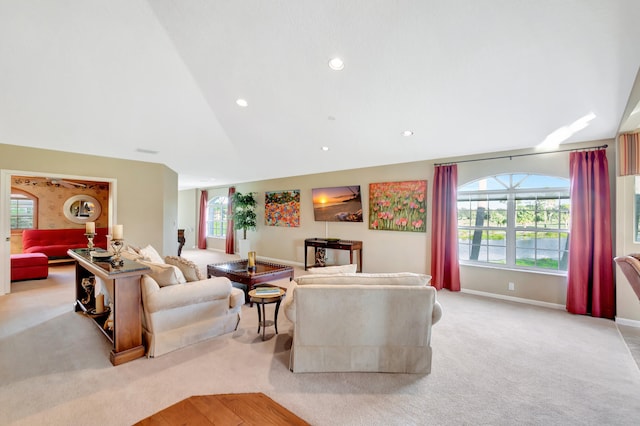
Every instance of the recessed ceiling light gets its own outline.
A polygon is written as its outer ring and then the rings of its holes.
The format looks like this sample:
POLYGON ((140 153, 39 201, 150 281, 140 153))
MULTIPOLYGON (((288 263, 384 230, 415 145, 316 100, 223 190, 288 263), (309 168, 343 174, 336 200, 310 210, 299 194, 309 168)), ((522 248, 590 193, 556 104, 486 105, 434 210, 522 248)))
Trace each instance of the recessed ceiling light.
POLYGON ((248 106, 248 102, 244 99, 240 98, 236 100, 236 104, 242 107, 246 107, 248 106))
POLYGON ((406 130, 401 133, 402 135, 403 136, 408 137, 413 135, 414 134, 413 131, 407 130, 406 130))
POLYGON ((323 151, 329 151, 329 147, 325 146, 324 146, 320 149, 323 151))
POLYGON ((344 63, 341 58, 336 57, 332 58, 329 62, 329 67, 333 70, 339 71, 344 69, 344 63))

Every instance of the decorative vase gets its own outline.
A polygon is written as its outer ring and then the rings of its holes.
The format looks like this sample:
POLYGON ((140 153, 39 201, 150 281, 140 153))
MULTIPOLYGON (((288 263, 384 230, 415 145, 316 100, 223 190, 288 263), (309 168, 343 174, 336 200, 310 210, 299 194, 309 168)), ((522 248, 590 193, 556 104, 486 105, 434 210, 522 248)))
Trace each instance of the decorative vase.
POLYGON ((247 268, 249 272, 255 272, 256 270, 256 252, 254 251, 249 251, 248 253, 248 257, 247 268))

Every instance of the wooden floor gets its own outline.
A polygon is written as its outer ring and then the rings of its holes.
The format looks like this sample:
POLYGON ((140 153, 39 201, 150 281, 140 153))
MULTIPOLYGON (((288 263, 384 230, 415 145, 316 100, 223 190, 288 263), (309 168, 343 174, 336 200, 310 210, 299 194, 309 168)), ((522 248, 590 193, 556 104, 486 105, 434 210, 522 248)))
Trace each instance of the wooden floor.
POLYGON ((246 394, 228 394, 197 396, 193 396, 177 403, 135 424, 144 426, 155 425, 300 425, 309 425, 309 424, 262 393, 248 393, 246 394))

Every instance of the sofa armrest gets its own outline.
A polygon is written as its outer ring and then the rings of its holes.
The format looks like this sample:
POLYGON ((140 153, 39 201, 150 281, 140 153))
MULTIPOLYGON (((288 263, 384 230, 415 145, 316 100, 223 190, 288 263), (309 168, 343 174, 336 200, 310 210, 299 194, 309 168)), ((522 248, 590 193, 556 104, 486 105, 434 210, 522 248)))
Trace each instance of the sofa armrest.
POLYGON ((286 295, 282 303, 282 308, 284 311, 285 315, 291 322, 295 324, 296 320, 296 309, 294 301, 294 295, 297 284, 295 280, 291 280, 286 291, 286 295))
POLYGON ((222 277, 215 277, 204 280, 191 282, 169 286, 159 287, 151 277, 144 275, 142 285, 143 293, 144 309, 150 313, 214 300, 230 298, 232 285, 229 279, 222 277))
POLYGON ((433 308, 432 315, 432 326, 438 322, 441 319, 442 315, 442 306, 438 303, 440 302, 435 301, 433 308))

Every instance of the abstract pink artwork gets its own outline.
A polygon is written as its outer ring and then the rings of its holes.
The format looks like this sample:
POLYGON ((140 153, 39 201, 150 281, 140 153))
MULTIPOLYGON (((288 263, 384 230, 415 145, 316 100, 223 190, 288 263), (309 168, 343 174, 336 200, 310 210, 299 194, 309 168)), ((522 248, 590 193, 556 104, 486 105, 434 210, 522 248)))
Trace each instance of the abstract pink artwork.
POLYGON ((426 232, 426 214, 427 180, 415 180, 395 182, 373 183, 369 184, 369 229, 378 230, 405 231, 414 232, 426 232))

